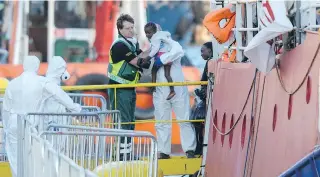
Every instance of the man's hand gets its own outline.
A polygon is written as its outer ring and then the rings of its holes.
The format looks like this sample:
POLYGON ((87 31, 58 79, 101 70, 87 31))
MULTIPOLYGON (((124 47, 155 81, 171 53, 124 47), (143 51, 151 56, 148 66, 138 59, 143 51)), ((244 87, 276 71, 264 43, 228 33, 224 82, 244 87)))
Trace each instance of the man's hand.
POLYGON ((141 68, 148 69, 150 67, 151 63, 151 61, 150 60, 146 60, 142 58, 139 58, 137 62, 137 65, 141 68))
POLYGON ((201 100, 205 100, 206 98, 206 90, 204 89, 197 89, 196 88, 195 93, 201 100))

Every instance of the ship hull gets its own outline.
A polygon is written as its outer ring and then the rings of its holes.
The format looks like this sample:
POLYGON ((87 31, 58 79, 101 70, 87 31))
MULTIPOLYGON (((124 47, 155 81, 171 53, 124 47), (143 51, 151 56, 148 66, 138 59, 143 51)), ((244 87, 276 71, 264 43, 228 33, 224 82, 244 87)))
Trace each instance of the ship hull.
POLYGON ((209 71, 215 74, 215 82, 211 105, 212 113, 208 146, 209 151, 207 155, 206 170, 206 176, 215 177, 222 177, 252 176, 266 177, 277 176, 290 167, 313 150, 318 141, 318 122, 319 116, 318 112, 319 104, 319 79, 320 57, 319 50, 320 40, 319 33, 307 32, 306 41, 281 57, 279 75, 276 69, 265 75, 256 71, 253 65, 244 63, 236 64, 213 61, 209 65, 209 71), (231 132, 227 135, 221 135, 213 125, 213 122, 222 133, 231 132), (230 132, 230 128, 235 124, 234 129, 230 132))

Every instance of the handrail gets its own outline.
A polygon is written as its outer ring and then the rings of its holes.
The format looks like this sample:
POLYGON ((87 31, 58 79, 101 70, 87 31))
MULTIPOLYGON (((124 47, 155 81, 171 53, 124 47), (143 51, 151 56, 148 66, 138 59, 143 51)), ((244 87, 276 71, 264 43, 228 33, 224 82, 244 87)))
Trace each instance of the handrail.
MULTIPOLYGON (((86 85, 68 86, 62 86, 63 90, 68 91, 88 90, 100 90, 112 88, 128 88, 143 87, 147 87, 166 86, 182 86, 201 85, 206 85, 209 83, 206 81, 197 81, 193 82, 177 82, 169 83, 165 82, 155 83, 147 83, 129 84, 113 84, 107 85, 109 84, 103 85, 86 85)), ((0 93, 4 93, 5 92, 5 88, 0 88, 0 93)))

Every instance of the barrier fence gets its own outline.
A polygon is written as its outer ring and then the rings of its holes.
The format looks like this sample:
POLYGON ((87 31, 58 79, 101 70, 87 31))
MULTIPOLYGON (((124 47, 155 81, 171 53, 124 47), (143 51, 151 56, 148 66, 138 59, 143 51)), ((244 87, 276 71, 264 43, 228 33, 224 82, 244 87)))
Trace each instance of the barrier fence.
MULTIPOLYGON (((57 148, 57 150, 73 160, 79 163, 79 165, 89 170, 93 170, 101 176, 142 176, 140 177, 149 176, 156 176, 157 170, 157 146, 156 141, 153 135, 147 132, 140 132, 120 130, 84 127, 75 127, 71 126, 68 128, 73 130, 77 129, 77 131, 49 132, 47 131, 42 133, 42 136, 46 139, 51 139, 51 142, 59 142, 66 148, 57 148), (132 144, 134 144, 127 153, 121 153, 119 146, 121 137, 124 137, 125 139, 132 138, 132 144), (105 146, 98 146, 101 140, 105 146)), ((66 128, 66 126, 55 125, 53 126, 66 128)))
POLYGON ((23 164, 25 170, 22 175, 18 173, 18 176, 29 177, 43 176, 52 177, 97 177, 97 175, 90 171, 86 170, 70 159, 62 154, 53 149, 51 144, 41 138, 35 133, 30 133, 29 137, 30 141, 30 144, 26 150, 28 153, 22 155, 25 155, 25 160, 23 164))
POLYGON ((7 158, 5 148, 5 136, 3 128, 0 128, 0 162, 6 162, 7 160, 7 158))
POLYGON ((38 176, 42 174, 47 174, 44 176, 59 176, 60 174, 66 176, 93 176, 97 175, 106 177, 109 176, 126 176, 157 177, 157 144, 155 138, 151 133, 114 129, 98 128, 82 126, 68 125, 61 125, 54 123, 48 124, 40 128, 35 120, 40 118, 39 123, 46 121, 41 121, 41 119, 62 119, 66 117, 81 117, 81 119, 96 117, 97 119, 97 114, 84 115, 78 114, 58 114, 40 113, 36 113, 25 116, 18 116, 18 147, 18 175, 19 177, 23 174, 24 177, 38 176), (132 146, 131 151, 123 154, 119 150, 120 138, 130 139, 131 137, 133 142, 138 141, 132 146), (121 159, 121 155, 126 157, 121 159), (44 169, 44 172, 38 169, 44 169), (69 172, 74 170, 74 173, 69 172))
POLYGON ((97 94, 91 94, 73 93, 68 93, 68 94, 72 100, 76 103, 80 104, 80 105, 85 107, 83 108, 89 109, 90 112, 95 109, 98 111, 105 111, 107 107, 107 102, 105 98, 101 95, 97 94), (93 109, 90 111, 89 107, 93 109), (89 105, 91 106, 88 106, 89 105))

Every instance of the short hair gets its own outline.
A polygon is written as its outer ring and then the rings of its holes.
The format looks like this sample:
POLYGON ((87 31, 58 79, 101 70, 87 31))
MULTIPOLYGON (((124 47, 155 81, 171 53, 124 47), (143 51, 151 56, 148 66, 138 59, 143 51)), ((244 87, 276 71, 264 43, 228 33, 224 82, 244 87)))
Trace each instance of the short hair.
POLYGON ((126 21, 134 24, 134 19, 128 14, 121 14, 117 20, 117 24, 116 24, 118 29, 123 29, 123 23, 126 21))
POLYGON ((210 48, 212 52, 213 51, 213 47, 212 42, 207 42, 202 45, 206 46, 209 50, 210 48))
POLYGON ((157 32, 157 25, 153 22, 149 22, 145 25, 144 29, 149 28, 150 28, 154 31, 152 32, 157 32))

